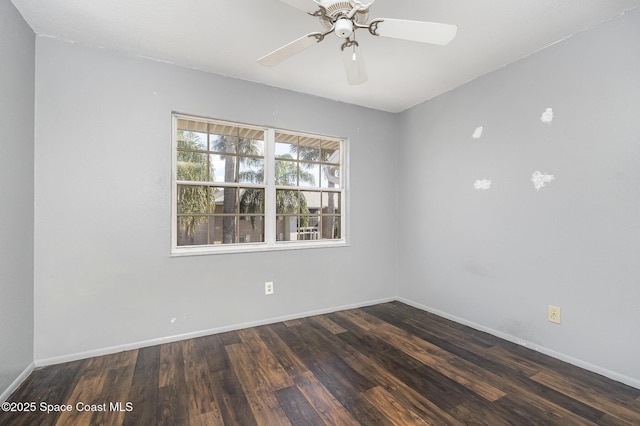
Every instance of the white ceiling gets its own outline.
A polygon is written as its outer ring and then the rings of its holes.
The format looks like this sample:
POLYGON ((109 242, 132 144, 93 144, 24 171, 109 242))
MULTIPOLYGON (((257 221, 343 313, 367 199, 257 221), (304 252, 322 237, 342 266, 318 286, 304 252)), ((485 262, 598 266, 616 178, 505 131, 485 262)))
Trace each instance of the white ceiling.
POLYGON ((371 7, 370 18, 384 17, 449 23, 458 25, 457 37, 446 47, 372 36, 362 29, 357 33, 370 81, 358 86, 348 86, 340 52, 341 41, 331 34, 322 42, 270 69, 257 64, 256 59, 305 34, 323 30, 318 20, 277 0, 11 0, 37 34, 115 50, 220 74, 391 112, 399 112, 583 30, 592 27, 640 5, 640 0, 379 0, 371 7))

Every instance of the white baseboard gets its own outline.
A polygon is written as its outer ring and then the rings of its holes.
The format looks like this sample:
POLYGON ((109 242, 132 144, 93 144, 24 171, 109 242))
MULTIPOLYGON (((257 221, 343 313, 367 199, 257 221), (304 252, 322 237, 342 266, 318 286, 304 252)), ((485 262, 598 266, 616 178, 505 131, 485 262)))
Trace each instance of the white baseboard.
POLYGON ((640 380, 630 377, 621 374, 598 366, 570 356, 505 333, 478 324, 419 303, 400 297, 395 297, 396 300, 419 309, 432 313, 439 316, 484 332, 508 341, 528 348, 595 373, 602 375, 616 381, 620 382, 638 389, 640 389, 640 380))
POLYGON ((11 383, 9 387, 0 394, 0 403, 5 402, 11 395, 23 382, 31 373, 35 367, 35 363, 33 362, 27 366, 19 376, 11 383))
POLYGON ((35 366, 40 367, 74 361, 93 357, 100 356, 157 345, 226 332, 247 328, 270 324, 324 314, 394 301, 397 298, 391 297, 335 307, 324 308, 317 310, 298 313, 249 322, 236 324, 170 336, 97 349, 65 355, 38 359, 35 362, 35 366))

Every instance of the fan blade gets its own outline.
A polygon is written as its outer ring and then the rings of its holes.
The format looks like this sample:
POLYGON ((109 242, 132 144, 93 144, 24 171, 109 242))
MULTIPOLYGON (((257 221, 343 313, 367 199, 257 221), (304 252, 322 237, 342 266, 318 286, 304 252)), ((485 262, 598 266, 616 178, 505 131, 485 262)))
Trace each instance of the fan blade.
POLYGON ((344 48, 342 51, 343 60, 347 76, 348 83, 351 85, 358 85, 367 81, 367 76, 364 59, 358 45, 357 44, 344 48))
POLYGON ((379 36, 439 45, 446 45, 455 37, 457 30, 456 25, 420 21, 415 21, 383 18, 379 21, 375 19, 372 23, 378 22, 377 27, 372 33, 379 36))
POLYGON ((299 53, 322 40, 324 36, 320 33, 310 33, 310 34, 303 36, 284 46, 258 59, 258 62, 263 65, 269 67, 274 66, 291 57, 299 53))
POLYGON ((318 4, 313 0, 279 0, 282 2, 307 13, 312 13, 318 9, 318 4))

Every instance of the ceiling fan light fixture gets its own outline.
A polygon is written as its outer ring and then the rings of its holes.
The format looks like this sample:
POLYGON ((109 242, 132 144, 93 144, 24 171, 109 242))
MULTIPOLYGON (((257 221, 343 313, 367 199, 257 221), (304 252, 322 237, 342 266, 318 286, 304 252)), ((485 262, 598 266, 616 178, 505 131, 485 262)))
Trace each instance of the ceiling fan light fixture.
POLYGON ((341 18, 336 21, 334 33, 340 38, 346 39, 350 37, 353 32, 353 24, 351 20, 347 18, 341 18))

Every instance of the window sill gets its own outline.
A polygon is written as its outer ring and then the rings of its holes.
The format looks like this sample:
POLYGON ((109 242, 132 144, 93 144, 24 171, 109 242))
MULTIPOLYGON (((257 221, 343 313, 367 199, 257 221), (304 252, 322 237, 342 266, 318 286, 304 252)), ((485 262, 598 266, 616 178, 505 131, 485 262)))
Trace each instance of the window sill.
POLYGON ((253 244, 234 244, 214 246, 202 246, 174 247, 171 251, 171 257, 199 256, 204 255, 217 255, 224 254, 265 252, 291 250, 317 249, 322 248, 348 247, 348 244, 343 240, 329 240, 321 242, 296 241, 286 242, 278 242, 274 244, 261 243, 253 244))

